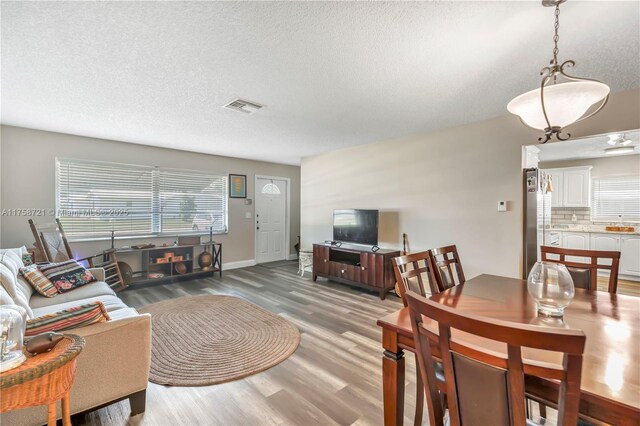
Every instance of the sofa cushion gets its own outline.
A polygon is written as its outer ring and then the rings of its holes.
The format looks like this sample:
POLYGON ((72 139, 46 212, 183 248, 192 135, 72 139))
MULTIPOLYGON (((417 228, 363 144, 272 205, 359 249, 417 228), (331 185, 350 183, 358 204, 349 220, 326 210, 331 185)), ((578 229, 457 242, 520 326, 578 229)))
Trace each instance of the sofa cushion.
POLYGON ((95 281, 97 280, 92 274, 76 261, 74 259, 58 263, 52 263, 45 265, 38 265, 43 274, 51 281, 60 294, 95 281))
MULTIPOLYGON (((117 296, 107 295, 105 296, 100 296, 79 300, 58 304, 51 305, 33 309, 33 317, 41 316, 74 307, 75 306, 88 304, 95 301, 99 301, 103 303, 105 308, 111 317, 113 312, 122 309, 129 308, 117 296)), ((48 300, 58 300, 56 298, 48 300)))
POLYGON ((20 273, 31 285, 39 294, 45 297, 52 298, 58 295, 59 293, 57 289, 53 284, 42 272, 38 267, 39 266, 34 264, 20 268, 20 273))
POLYGON ((0 305, 13 305, 15 304, 13 300, 9 294, 4 288, 3 286, 0 286, 0 305))
POLYGON ((24 253, 28 253, 26 246, 23 246, 16 248, 0 249, 0 255, 1 255, 7 252, 12 252, 19 256, 20 258, 24 253))
POLYGON ((0 253, 0 263, 4 265, 11 270, 11 271, 16 277, 19 273, 19 268, 24 266, 22 261, 21 256, 12 251, 8 250, 3 253, 0 253))
POLYGON ((60 294, 54 298, 45 297, 38 294, 34 294, 29 301, 30 306, 34 309, 71 302, 83 300, 101 296, 115 296, 115 293, 106 282, 96 281, 68 292, 60 294))
POLYGON ((110 312, 109 315, 111 320, 116 320, 138 316, 139 314, 136 310, 136 309, 129 307, 121 309, 120 309, 110 312))
POLYGON ((27 312, 28 317, 32 317, 33 313, 28 303, 28 299, 23 292, 20 286, 17 285, 17 276, 13 274, 12 270, 3 263, 0 263, 0 283, 16 305, 23 307, 27 312))
POLYGON ((95 323, 108 321, 110 319, 101 301, 95 301, 90 303, 76 306, 34 318, 27 321, 25 336, 33 336, 47 332, 56 332, 78 328, 87 326, 95 323))
POLYGON ((21 275, 20 274, 17 278, 17 282, 16 283, 17 287, 23 294, 27 300, 30 300, 35 291, 29 282, 21 275))

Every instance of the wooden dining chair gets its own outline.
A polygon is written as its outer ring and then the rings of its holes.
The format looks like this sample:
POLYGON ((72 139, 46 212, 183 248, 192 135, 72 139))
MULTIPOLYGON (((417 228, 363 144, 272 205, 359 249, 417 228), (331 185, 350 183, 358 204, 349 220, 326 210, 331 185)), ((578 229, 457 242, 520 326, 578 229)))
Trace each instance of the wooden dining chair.
MULTIPOLYGON (((431 294, 439 293, 440 291, 436 283, 432 263, 431 255, 429 251, 421 252, 399 256, 392 259, 393 267, 398 289, 402 300, 405 306, 408 306, 405 295, 409 290, 425 296, 427 295, 427 291, 431 294)), ((424 398, 424 387, 421 376, 418 369, 418 362, 416 353, 416 410, 414 420, 414 425, 421 425, 423 416, 424 398)), ((439 365, 435 366, 437 370, 442 372, 442 364, 436 361, 439 365)), ((439 378, 443 379, 442 373, 439 378)))
MULTIPOLYGON (((39 252, 42 259, 46 262, 62 262, 67 260, 74 259, 69 243, 60 220, 56 218, 54 223, 42 224, 36 224, 31 218, 28 221, 34 237, 36 247, 39 252)), ((86 263, 89 268, 97 267, 105 269, 105 282, 115 291, 123 290, 126 286, 118 265, 115 251, 111 251, 75 260, 81 263, 86 263)))
POLYGON ((467 425, 505 425, 522 426, 527 425, 524 374, 559 381, 558 425, 577 425, 578 419, 582 362, 586 339, 582 330, 556 329, 514 323, 464 314, 455 309, 430 300, 409 290, 406 295, 410 310, 411 321, 420 370, 428 399, 430 426, 441 426, 445 424, 445 409, 442 405, 433 362, 433 349, 437 349, 444 365, 449 422, 452 426, 467 425), (452 329, 456 335, 461 331, 480 338, 506 344, 507 353, 502 357, 495 352, 485 352, 476 347, 465 346, 460 340, 451 341, 452 329), (563 353, 562 365, 543 364, 529 365, 523 363, 522 354, 523 347, 563 353), (424 318, 432 320, 425 324, 424 318))
POLYGON ((439 288, 436 282, 432 264, 431 256, 429 251, 414 253, 396 257, 392 260, 394 272, 399 292, 405 306, 408 306, 404 296, 407 291, 413 291, 424 296, 428 294, 436 294, 440 292, 439 288))
POLYGON ((602 251, 573 249, 545 246, 541 246, 541 260, 551 262, 560 263, 566 266, 573 279, 575 288, 583 288, 589 290, 597 290, 597 276, 598 270, 609 270, 608 292, 613 294, 617 293, 618 275, 619 271, 620 251, 602 251), (589 258, 588 263, 575 258, 589 258), (608 259, 611 263, 600 263, 599 260, 607 261, 608 259), (572 257, 571 261, 566 257, 572 257))
POLYGON ((465 283, 465 279, 462 266, 456 245, 444 246, 446 247, 435 248, 430 250, 434 272, 435 279, 440 292, 457 285, 465 283))

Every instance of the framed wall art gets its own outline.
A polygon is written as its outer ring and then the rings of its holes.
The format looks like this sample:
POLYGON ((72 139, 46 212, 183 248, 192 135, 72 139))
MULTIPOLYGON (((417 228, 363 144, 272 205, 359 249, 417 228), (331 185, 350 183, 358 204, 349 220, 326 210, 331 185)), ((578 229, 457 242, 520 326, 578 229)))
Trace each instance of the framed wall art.
POLYGON ((229 198, 247 198, 246 191, 246 175, 229 174, 229 198))

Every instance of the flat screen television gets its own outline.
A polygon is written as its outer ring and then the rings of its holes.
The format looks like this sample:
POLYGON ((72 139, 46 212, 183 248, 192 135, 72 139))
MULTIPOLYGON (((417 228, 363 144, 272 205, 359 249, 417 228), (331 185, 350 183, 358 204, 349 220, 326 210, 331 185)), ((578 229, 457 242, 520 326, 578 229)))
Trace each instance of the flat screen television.
POLYGON ((378 243, 378 222, 379 214, 378 210, 366 210, 347 209, 343 210, 334 210, 333 233, 333 240, 335 241, 355 243, 376 246, 378 243))

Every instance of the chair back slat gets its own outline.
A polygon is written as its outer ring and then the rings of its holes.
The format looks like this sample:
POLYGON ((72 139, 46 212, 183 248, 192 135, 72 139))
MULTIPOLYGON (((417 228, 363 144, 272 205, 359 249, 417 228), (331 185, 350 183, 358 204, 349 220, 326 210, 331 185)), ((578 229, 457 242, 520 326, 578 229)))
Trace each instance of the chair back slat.
POLYGON ((465 282, 465 278, 458 251, 456 245, 444 246, 446 247, 435 248, 430 250, 436 282, 440 292, 457 285, 461 284, 465 282))
POLYGON ((454 308, 437 303, 409 290, 406 297, 410 312, 412 327, 418 353, 418 363, 427 394, 430 420, 432 425, 444 425, 442 399, 438 392, 436 375, 432 365, 434 360, 432 342, 437 343, 443 363, 450 424, 454 426, 473 424, 507 424, 515 426, 526 425, 526 415, 524 373, 560 380, 560 395, 558 408, 560 424, 576 424, 580 394, 580 376, 586 337, 581 330, 556 329, 520 324, 465 314, 454 308), (522 347, 553 351, 563 353, 563 363, 553 368, 528 368, 522 361, 522 347), (485 352, 477 347, 467 347, 461 341, 451 342, 452 329, 506 344, 506 359, 494 353, 485 352), (429 325, 424 323, 425 318, 430 319, 429 325), (434 330, 434 321, 437 325, 437 335, 434 330))
POLYGON ((574 280, 574 283, 577 288, 584 288, 590 290, 597 290, 597 276, 598 270, 606 270, 610 271, 607 291, 613 294, 617 293, 617 286, 619 270, 620 255, 620 251, 600 251, 592 250, 572 249, 548 246, 541 246, 541 260, 551 262, 560 263, 565 265, 574 280), (578 260, 567 260, 567 256, 574 258, 588 258, 589 262, 582 262, 578 260), (602 263, 598 260, 609 260, 611 263, 602 263), (557 256, 557 258, 553 258, 548 255, 557 256))

